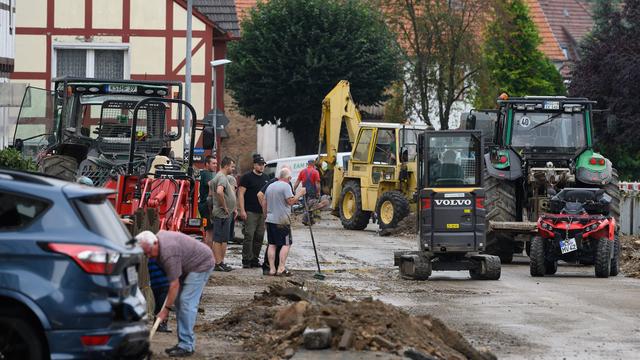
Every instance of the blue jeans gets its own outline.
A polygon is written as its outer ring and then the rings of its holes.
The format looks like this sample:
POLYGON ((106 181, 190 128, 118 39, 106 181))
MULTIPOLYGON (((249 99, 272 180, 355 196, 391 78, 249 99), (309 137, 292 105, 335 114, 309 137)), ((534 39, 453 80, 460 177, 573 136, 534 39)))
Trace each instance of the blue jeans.
POLYGON ((210 271, 197 273, 193 272, 189 273, 181 283, 181 287, 176 304, 176 314, 178 326, 178 347, 188 351, 195 351, 195 341, 194 328, 199 304, 202 293, 205 286, 213 269, 209 270, 210 271))

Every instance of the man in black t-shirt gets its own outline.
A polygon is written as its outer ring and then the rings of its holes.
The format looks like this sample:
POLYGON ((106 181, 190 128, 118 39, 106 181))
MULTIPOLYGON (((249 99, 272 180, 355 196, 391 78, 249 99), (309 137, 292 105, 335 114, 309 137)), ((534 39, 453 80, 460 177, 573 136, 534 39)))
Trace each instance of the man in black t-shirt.
POLYGON ((264 158, 257 153, 253 158, 253 170, 244 174, 240 179, 238 195, 239 218, 245 221, 244 232, 244 237, 242 255, 243 268, 260 267, 259 259, 265 231, 265 218, 260 204, 257 195, 260 190, 269 180, 268 176, 264 174, 265 164, 264 158))

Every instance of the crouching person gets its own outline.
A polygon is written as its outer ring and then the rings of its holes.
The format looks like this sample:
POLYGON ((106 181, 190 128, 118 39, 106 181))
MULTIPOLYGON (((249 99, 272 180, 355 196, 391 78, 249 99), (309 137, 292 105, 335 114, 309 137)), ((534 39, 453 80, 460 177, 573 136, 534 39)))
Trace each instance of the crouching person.
POLYGON ((163 321, 168 318, 169 310, 175 306, 177 321, 178 345, 164 350, 170 357, 183 357, 190 356, 194 353, 195 347, 194 329, 198 307, 201 295, 215 264, 212 251, 208 246, 182 233, 167 231, 161 231, 156 234, 149 231, 144 231, 137 235, 136 239, 142 248, 146 256, 150 258, 156 258, 158 263, 164 270, 170 283, 164 307, 156 316, 163 321))

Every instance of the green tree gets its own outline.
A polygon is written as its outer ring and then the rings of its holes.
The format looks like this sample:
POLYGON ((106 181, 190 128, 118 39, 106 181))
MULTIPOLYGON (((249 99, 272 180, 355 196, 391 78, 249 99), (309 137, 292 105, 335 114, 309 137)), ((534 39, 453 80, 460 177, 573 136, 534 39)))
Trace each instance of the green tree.
POLYGON ((354 0, 271 0, 257 6, 242 23, 242 38, 229 46, 229 57, 233 62, 228 69, 228 85, 239 108, 244 115, 253 116, 259 124, 276 124, 292 132, 296 141, 296 153, 307 154, 316 152, 322 99, 342 79, 350 81, 353 100, 363 105, 374 105, 386 99, 385 89, 400 78, 399 51, 393 35, 388 29, 379 10, 372 8, 366 1, 354 0))
POLYGON ((476 32, 485 21, 486 0, 458 0, 454 1, 438 0, 379 0, 380 7, 385 9, 387 20, 402 45, 406 75, 404 79, 405 104, 404 108, 407 115, 414 114, 428 125, 433 125, 437 128, 448 129, 453 105, 469 95, 473 87, 480 68, 480 43, 476 38, 476 32))
POLYGON ((553 64, 537 47, 542 43, 535 24, 530 17, 528 8, 522 0, 497 0, 495 4, 495 19, 490 23, 486 32, 484 48, 484 63, 486 73, 475 100, 476 107, 495 107, 498 92, 506 91, 510 96, 539 95, 564 95, 566 91, 561 76, 553 64))
POLYGON ((640 40, 640 0, 625 0, 621 6, 618 1, 599 0, 594 3, 595 27, 582 43, 580 49, 580 58, 576 63, 570 88, 571 95, 587 97, 596 101, 598 108, 608 110, 603 116, 594 116, 594 125, 597 141, 604 155, 611 159, 623 179, 640 179, 640 144, 637 140, 640 135, 640 128, 638 118, 640 111, 640 40))

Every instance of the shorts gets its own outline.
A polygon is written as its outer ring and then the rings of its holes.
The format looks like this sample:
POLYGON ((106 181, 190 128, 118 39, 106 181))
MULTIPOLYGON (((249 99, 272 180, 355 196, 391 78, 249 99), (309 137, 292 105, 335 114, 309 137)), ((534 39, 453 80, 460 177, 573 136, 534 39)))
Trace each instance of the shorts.
POLYGON ((266 223, 267 236, 268 240, 268 244, 272 245, 281 246, 288 246, 292 244, 291 229, 289 225, 283 225, 270 223, 266 223))
POLYGON ((231 217, 223 218, 214 217, 211 218, 213 227, 213 241, 217 243, 225 243, 229 242, 231 233, 231 217))
POLYGON ((200 204, 198 204, 198 209, 200 216, 203 220, 206 219, 206 226, 203 228, 207 231, 211 230, 213 225, 211 219, 210 221, 208 204, 204 203, 200 204))

